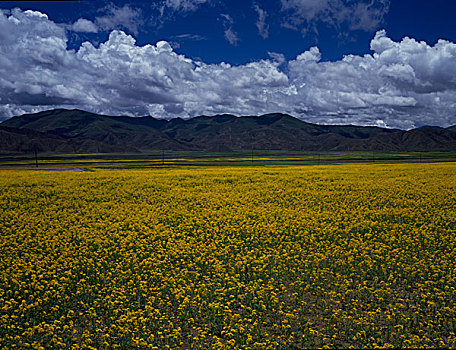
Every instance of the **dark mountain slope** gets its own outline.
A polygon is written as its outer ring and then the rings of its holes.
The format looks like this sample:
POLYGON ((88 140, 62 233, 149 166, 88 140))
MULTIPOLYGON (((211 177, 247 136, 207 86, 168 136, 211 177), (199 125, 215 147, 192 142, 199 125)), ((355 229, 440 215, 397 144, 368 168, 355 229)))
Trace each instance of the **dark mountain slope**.
POLYGON ((369 140, 369 145, 371 149, 374 149, 392 151, 452 151, 456 150, 456 132, 442 128, 428 127, 422 127, 422 128, 405 131, 401 131, 387 136, 383 135, 379 135, 369 140))
POLYGON ((398 131, 373 127, 339 126, 329 126, 307 123, 288 115, 275 113, 259 116, 249 116, 237 117, 230 115, 219 115, 212 117, 203 116, 177 122, 171 121, 160 130, 176 140, 201 145, 206 145, 206 149, 238 150, 243 149, 277 149, 300 150, 321 150, 330 149, 344 143, 345 139, 363 139, 379 134, 398 131))
POLYGON ((451 128, 425 127, 408 131, 371 127, 310 124, 285 114, 276 113, 259 116, 248 116, 238 117, 228 114, 212 116, 201 116, 185 120, 178 118, 167 120, 162 120, 151 117, 104 116, 79 110, 54 110, 14 117, 2 123, 1 150, 22 151, 29 149, 32 141, 41 144, 42 149, 51 152, 129 152, 149 150, 186 150, 219 151, 259 149, 318 151, 397 151, 456 150, 456 131, 451 128))
POLYGON ((100 142, 104 144, 109 145, 118 151, 135 151, 139 149, 162 149, 162 147, 179 150, 184 150, 192 147, 182 144, 173 140, 159 131, 155 128, 167 122, 148 117, 139 118, 104 116, 91 113, 79 110, 71 110, 59 109, 15 117, 5 121, 1 125, 19 128, 24 128, 56 135, 69 139, 90 140, 100 142))
MULTIPOLYGON (((12 152, 33 153, 35 150, 39 152, 72 153, 99 153, 120 152, 116 147, 92 140, 66 139, 56 135, 34 131, 35 130, 25 129, 13 128, 0 125, 0 152, 12 152)), ((130 148, 130 151, 134 151, 135 149, 130 148)))

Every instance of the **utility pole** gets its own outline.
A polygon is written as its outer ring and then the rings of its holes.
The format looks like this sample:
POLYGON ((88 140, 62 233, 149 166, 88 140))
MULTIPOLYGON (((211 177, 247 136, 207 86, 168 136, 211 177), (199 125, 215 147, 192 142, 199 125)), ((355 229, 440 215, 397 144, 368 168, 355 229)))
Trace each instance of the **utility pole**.
POLYGON ((34 146, 34 150, 35 158, 36 167, 38 168, 38 163, 37 150, 36 146, 34 146))
POLYGON ((250 134, 251 140, 251 163, 253 163, 253 144, 255 139, 254 138, 253 132, 252 130, 250 134))

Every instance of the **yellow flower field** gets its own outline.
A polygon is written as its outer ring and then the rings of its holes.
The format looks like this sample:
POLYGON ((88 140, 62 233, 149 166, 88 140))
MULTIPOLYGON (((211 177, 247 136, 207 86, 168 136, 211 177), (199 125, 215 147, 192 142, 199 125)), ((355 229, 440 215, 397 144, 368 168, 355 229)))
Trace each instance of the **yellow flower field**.
POLYGON ((328 347, 456 347, 456 163, 435 164, 361 164, 297 167, 218 167, 135 170, 98 170, 91 172, 0 171, 0 348, 67 348, 232 349, 274 349, 328 347))

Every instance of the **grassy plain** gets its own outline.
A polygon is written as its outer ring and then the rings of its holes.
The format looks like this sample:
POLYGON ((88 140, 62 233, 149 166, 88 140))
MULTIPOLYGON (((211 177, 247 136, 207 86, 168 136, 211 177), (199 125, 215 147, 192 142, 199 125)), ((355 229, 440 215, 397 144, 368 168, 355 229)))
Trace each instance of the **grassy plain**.
POLYGON ((130 153, 66 154, 48 154, 44 153, 38 154, 36 159, 34 154, 0 154, 0 169, 14 167, 22 168, 35 167, 37 162, 39 168, 65 167, 116 168, 147 168, 165 166, 197 166, 270 165, 318 165, 353 162, 360 163, 368 163, 427 162, 456 161, 456 152, 406 152, 400 153, 384 152, 310 152, 268 150, 246 150, 248 151, 226 152, 156 151, 140 153, 130 153))
POLYGON ((456 347, 456 163, 417 163, 413 164, 359 164, 292 166, 194 167, 143 169, 96 169, 91 172, 0 171, 0 348, 169 348, 232 349, 343 347, 456 347))

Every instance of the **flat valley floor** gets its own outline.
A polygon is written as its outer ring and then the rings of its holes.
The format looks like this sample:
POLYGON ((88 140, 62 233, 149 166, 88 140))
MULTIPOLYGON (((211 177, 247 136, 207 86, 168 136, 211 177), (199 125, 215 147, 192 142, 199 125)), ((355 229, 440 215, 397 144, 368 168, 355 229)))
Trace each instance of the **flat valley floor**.
POLYGON ((82 172, 0 171, 0 348, 61 348, 240 349, 347 347, 456 347, 456 163, 300 165, 277 165, 249 166, 248 161, 242 166, 167 167, 148 169, 94 169, 82 172))

